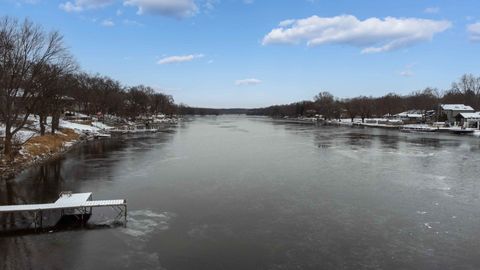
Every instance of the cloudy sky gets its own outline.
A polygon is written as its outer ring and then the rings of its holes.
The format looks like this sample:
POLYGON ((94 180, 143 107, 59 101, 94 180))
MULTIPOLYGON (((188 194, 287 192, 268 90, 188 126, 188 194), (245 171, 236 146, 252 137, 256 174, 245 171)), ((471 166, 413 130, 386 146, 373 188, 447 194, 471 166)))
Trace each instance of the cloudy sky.
POLYGON ((374 0, 116 0, 0 0, 0 14, 22 18, 27 17, 48 29, 60 30, 64 35, 66 42, 84 70, 110 76, 128 85, 145 84, 173 95, 176 101, 195 106, 222 107, 256 107, 310 99, 320 91, 328 91, 339 97, 366 95, 378 96, 392 91, 404 94, 429 86, 444 89, 465 72, 480 75, 480 0, 445 0, 441 1, 415 0, 392 1, 374 0))

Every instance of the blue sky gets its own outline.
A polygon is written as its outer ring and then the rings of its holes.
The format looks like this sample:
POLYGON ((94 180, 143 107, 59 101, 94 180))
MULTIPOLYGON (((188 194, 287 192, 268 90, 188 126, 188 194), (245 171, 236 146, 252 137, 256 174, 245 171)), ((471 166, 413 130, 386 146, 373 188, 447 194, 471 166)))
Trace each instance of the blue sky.
POLYGON ((193 106, 222 107, 257 107, 310 99, 320 91, 328 91, 339 97, 351 97, 361 95, 379 96, 391 92, 404 94, 430 86, 445 89, 464 72, 480 75, 480 1, 472 0, 431 1, 417 0, 392 1, 376 0, 171 0, 0 0, 0 14, 23 18, 27 17, 50 30, 59 30, 83 70, 110 76, 127 85, 145 84, 174 96, 175 100, 193 106))

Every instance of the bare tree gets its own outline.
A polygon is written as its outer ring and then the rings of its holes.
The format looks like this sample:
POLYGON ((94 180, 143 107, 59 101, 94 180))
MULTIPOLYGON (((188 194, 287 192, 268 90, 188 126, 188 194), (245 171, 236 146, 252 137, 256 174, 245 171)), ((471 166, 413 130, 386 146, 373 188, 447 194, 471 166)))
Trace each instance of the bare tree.
POLYGON ((318 110, 320 114, 322 114, 325 120, 329 119, 334 116, 335 112, 335 99, 333 95, 331 93, 327 92, 321 92, 315 96, 314 99, 315 102, 318 107, 318 110))
POLYGON ((402 97, 394 93, 390 93, 386 95, 375 99, 375 114, 379 117, 381 117, 385 115, 390 115, 390 116, 403 111, 404 110, 403 99, 402 97))
POLYGON ((70 101, 71 97, 66 96, 66 92, 65 88, 70 87, 71 84, 70 75, 78 68, 71 58, 65 57, 64 61, 55 65, 46 65, 42 67, 36 80, 35 84, 37 88, 36 98, 37 100, 34 112, 39 115, 40 129, 40 134, 44 136, 47 115, 52 117, 51 132, 54 133, 56 129, 58 129, 60 117, 67 102, 70 101))
POLYGON ((63 37, 57 32, 45 33, 41 27, 27 20, 20 24, 18 20, 7 17, 2 17, 0 21, 0 115, 6 126, 5 132, 4 153, 9 156, 12 154, 12 138, 18 131, 24 127, 38 100, 38 77, 40 76, 42 68, 47 65, 55 65, 64 61, 65 57, 69 57, 63 42, 63 37))
POLYGON ((347 114, 351 120, 353 122, 356 116, 357 117, 359 114, 359 107, 355 101, 355 99, 346 99, 344 100, 343 101, 343 106, 345 109, 347 114))
POLYGON ((451 88, 448 92, 451 96, 455 93, 460 93, 463 98, 462 103, 473 106, 474 108, 479 109, 480 107, 480 77, 476 77, 471 74, 464 74, 458 81, 453 83, 451 88))
POLYGON ((153 89, 142 85, 132 87, 128 90, 126 104, 127 102, 128 113, 129 117, 134 121, 138 116, 147 114, 149 112, 150 104, 150 98, 153 93, 153 89))
POLYGON ((365 122, 365 118, 371 118, 374 107, 373 102, 373 98, 369 97, 362 96, 357 98, 353 99, 354 105, 358 110, 358 111, 363 123, 365 122))
POLYGON ((155 115, 159 113, 163 113, 167 115, 172 115, 175 111, 174 101, 172 96, 161 93, 156 92, 152 94, 151 99, 151 105, 150 107, 151 113, 155 115))

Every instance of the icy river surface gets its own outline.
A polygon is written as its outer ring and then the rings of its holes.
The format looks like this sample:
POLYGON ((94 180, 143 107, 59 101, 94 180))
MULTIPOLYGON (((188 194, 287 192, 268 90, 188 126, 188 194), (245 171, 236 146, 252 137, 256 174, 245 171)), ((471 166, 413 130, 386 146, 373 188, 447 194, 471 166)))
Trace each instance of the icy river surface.
POLYGON ((24 172, 12 181, 0 184, 0 204, 15 203, 39 203, 55 201, 60 191, 94 192, 94 199, 127 199, 129 209, 128 222, 125 228, 112 222, 115 212, 95 209, 88 228, 48 232, 40 234, 26 233, 0 236, 0 269, 209 269, 480 269, 480 138, 432 134, 410 134, 387 130, 328 127, 280 123, 264 118, 240 116, 196 117, 156 134, 95 141, 76 147, 62 158, 24 172))

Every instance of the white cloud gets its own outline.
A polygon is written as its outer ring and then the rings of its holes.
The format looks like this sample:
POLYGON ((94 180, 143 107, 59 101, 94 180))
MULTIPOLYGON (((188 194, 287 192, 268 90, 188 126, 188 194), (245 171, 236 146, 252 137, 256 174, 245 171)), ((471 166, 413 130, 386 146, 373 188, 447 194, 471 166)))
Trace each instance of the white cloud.
POLYGON ((282 27, 287 27, 292 25, 297 21, 293 19, 288 19, 290 20, 285 20, 279 23, 279 26, 282 27))
POLYGON ((198 8, 194 0, 125 0, 124 3, 125 6, 133 6, 137 8, 137 14, 141 15, 144 14, 150 14, 159 15, 178 18, 182 18, 192 16, 198 12, 198 8))
POLYGON ((65 3, 61 3, 58 7, 66 12, 79 12, 83 10, 83 8, 74 4, 72 4, 71 2, 67 2, 65 3))
POLYGON ((107 27, 111 27, 115 26, 115 23, 110 19, 106 19, 102 21, 101 24, 103 26, 107 27))
POLYGON ((209 11, 214 10, 216 5, 219 4, 220 0, 205 0, 204 7, 207 11, 209 11))
POLYGON ((400 72, 399 73, 400 76, 407 77, 411 77, 415 76, 413 69, 417 64, 418 63, 412 63, 405 65, 404 70, 400 72))
POLYGON ((438 7, 429 7, 425 9, 424 12, 427 13, 431 14, 435 14, 440 12, 440 8, 438 7))
POLYGON ((261 80, 254 78, 246 78, 248 79, 243 79, 235 81, 235 84, 238 86, 257 85, 262 83, 262 81, 261 80))
POLYGON ((145 25, 139 22, 134 20, 124 19, 123 22, 124 25, 129 26, 135 26, 140 27, 145 25))
POLYGON ((76 0, 73 2, 68 1, 59 5, 59 8, 67 12, 80 12, 87 9, 92 9, 101 8, 109 5, 113 3, 115 1, 113 0, 76 0))
MULTIPOLYGON (((179 18, 183 18, 193 16, 197 14, 202 9, 206 12, 213 10, 217 4, 219 4, 221 0, 122 0, 117 2, 123 2, 123 5, 136 8, 138 15, 148 14, 179 18)), ((71 1, 66 1, 59 4, 59 8, 67 12, 81 12, 90 9, 96 9, 106 7, 118 1, 116 0, 69 0, 71 1)), ((116 9, 116 16, 122 16, 125 12, 121 9, 116 9)), ((40 0, 20 0, 26 2, 36 2, 40 0)))
POLYGON ((191 61, 195 59, 204 57, 204 55, 203 54, 199 54, 193 55, 195 54, 189 54, 191 55, 172 56, 166 57, 161 59, 156 62, 159 64, 169 64, 178 63, 187 62, 191 61))
POLYGON ((405 71, 401 71, 400 74, 401 76, 406 77, 410 77, 414 76, 414 72, 411 70, 403 70, 405 71))
POLYGON ((282 21, 280 25, 265 36, 262 43, 265 45, 272 44, 297 44, 302 42, 306 42, 308 46, 317 46, 327 44, 346 44, 362 48, 362 53, 375 53, 389 51, 407 47, 423 41, 431 40, 435 34, 445 31, 451 27, 450 21, 441 21, 413 18, 400 18, 388 17, 384 19, 380 19, 373 17, 362 21, 351 15, 342 15, 334 17, 322 17, 314 16, 303 19, 282 21))
POLYGON ((467 26, 467 31, 468 31, 470 35, 470 39, 471 41, 480 42, 480 22, 476 22, 478 23, 471 24, 467 26))

